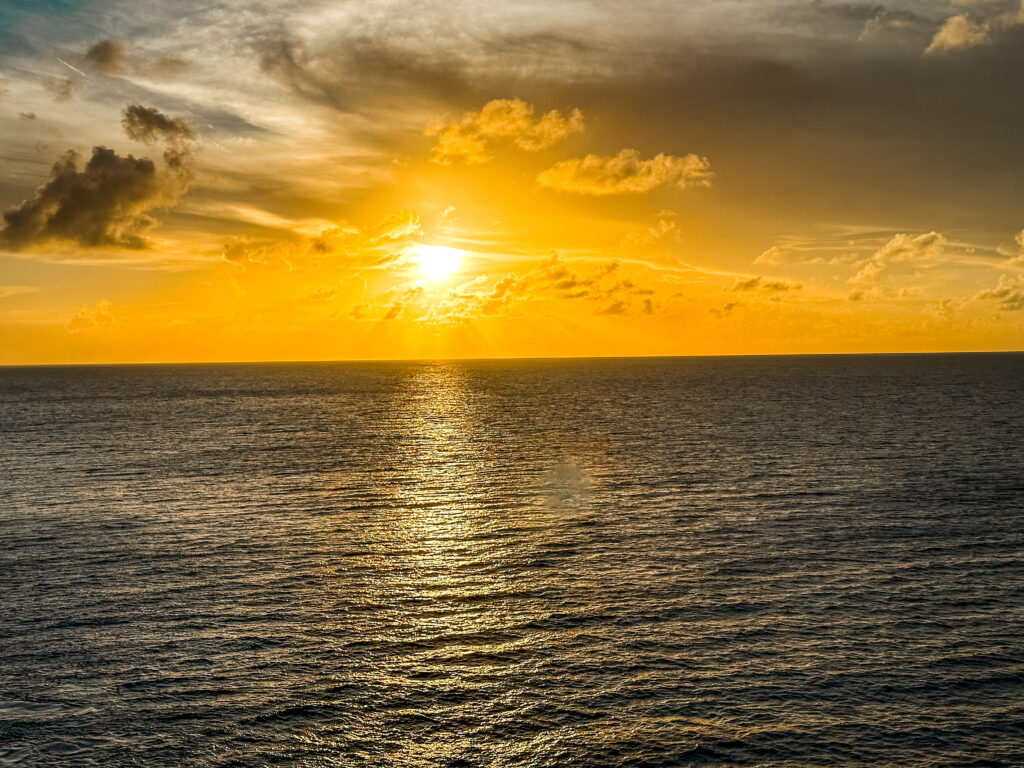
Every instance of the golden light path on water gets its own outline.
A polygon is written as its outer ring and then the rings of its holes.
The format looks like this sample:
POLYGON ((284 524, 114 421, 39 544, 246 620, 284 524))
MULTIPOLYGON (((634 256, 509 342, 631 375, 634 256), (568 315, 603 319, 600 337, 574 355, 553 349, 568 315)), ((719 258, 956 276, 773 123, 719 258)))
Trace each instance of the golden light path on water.
MULTIPOLYGON (((390 458, 401 483, 385 483, 381 489, 389 500, 364 542, 370 552, 344 564, 348 581, 354 566, 367 573, 362 592, 351 598, 381 607, 371 626, 364 627, 360 640, 376 648, 395 649, 376 656, 374 676, 388 699, 402 699, 412 687, 416 692, 401 711, 413 719, 452 721, 474 700, 515 710, 538 693, 507 685, 509 674, 527 680, 540 658, 529 653, 537 638, 515 630, 543 613, 527 611, 523 602, 551 587, 538 572, 516 567, 515 562, 530 559, 536 537, 557 526, 557 498, 537 487, 537 477, 518 488, 520 507, 512 528, 502 513, 517 482, 527 479, 502 470, 503 453, 477 417, 479 392, 473 393, 467 371, 458 365, 428 364, 409 375, 392 401, 398 440, 390 458), (509 657, 523 660, 509 667, 509 657)), ((391 745, 386 759, 397 765, 437 765, 473 750, 475 737, 470 729, 459 740, 448 735, 409 742, 407 723, 382 708, 354 723, 325 725, 322 731, 306 738, 350 741, 356 724, 370 750, 363 756, 369 760, 384 745, 391 745)), ((503 746, 506 759, 529 758, 529 744, 503 746)), ((540 481, 558 480, 575 472, 558 465, 540 481)), ((477 748, 494 749, 483 741, 477 748)))

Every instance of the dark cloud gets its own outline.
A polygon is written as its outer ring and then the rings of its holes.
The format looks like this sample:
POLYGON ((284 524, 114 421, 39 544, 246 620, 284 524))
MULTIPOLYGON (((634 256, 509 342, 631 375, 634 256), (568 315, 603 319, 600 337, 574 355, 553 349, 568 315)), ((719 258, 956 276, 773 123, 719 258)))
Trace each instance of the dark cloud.
POLYGON ((122 113, 122 125, 127 136, 134 140, 149 144, 161 141, 174 145, 194 140, 196 136, 195 131, 185 119, 165 115, 155 108, 143 106, 139 104, 132 104, 125 107, 122 113))
MULTIPOLYGON (((410 100, 421 102, 427 100, 455 101, 471 93, 485 93, 471 85, 472 77, 465 60, 457 56, 439 56, 433 53, 384 44, 380 40, 361 38, 339 40, 336 44, 312 48, 299 38, 285 31, 275 29, 260 36, 253 44, 261 69, 305 100, 344 112, 356 111, 383 104, 407 108, 410 100)), ((481 102, 493 98, 491 93, 481 102)))
POLYGON ((758 276, 747 279, 736 279, 729 290, 736 292, 745 292, 760 291, 770 293, 779 293, 794 290, 799 290, 802 286, 783 280, 767 280, 762 276, 758 276))
POLYGON ((96 69, 103 72, 112 73, 121 71, 125 63, 125 54, 123 45, 117 41, 108 39, 97 42, 87 50, 84 57, 86 61, 96 69))
POLYGON ((145 212, 164 201, 164 185, 153 162, 149 159, 121 156, 106 147, 95 147, 92 156, 81 171, 78 166, 79 156, 70 150, 53 167, 49 181, 37 190, 33 197, 3 213, 4 228, 0 232, 0 245, 11 250, 18 250, 49 239, 67 239, 87 247, 109 245, 139 248, 145 244, 140 234, 153 222, 145 212))
POLYGON ((108 74, 170 75, 184 71, 188 66, 188 61, 176 56, 166 56, 154 57, 143 54, 129 54, 120 40, 104 39, 89 47, 82 58, 95 70, 108 74))
POLYGON ((262 70, 285 84, 305 99, 344 111, 348 109, 349 103, 343 84, 339 82, 338 73, 322 63, 315 62, 304 45, 297 40, 286 35, 265 37, 256 44, 260 65, 262 70))
POLYGON ((37 189, 35 195, 3 213, 4 226, 0 233, 0 246, 10 250, 19 250, 48 240, 69 240, 85 247, 114 246, 133 248, 145 247, 144 233, 154 222, 147 212, 171 205, 186 189, 191 180, 190 143, 196 135, 184 120, 162 114, 158 110, 131 104, 123 112, 123 125, 129 137, 148 143, 165 141, 165 169, 159 170, 152 159, 118 155, 113 149, 97 146, 84 166, 79 170, 80 157, 73 151, 68 151, 54 164, 49 181, 37 189))
POLYGON ((37 117, 35 113, 31 112, 19 112, 18 115, 19 119, 25 121, 34 121, 37 117))

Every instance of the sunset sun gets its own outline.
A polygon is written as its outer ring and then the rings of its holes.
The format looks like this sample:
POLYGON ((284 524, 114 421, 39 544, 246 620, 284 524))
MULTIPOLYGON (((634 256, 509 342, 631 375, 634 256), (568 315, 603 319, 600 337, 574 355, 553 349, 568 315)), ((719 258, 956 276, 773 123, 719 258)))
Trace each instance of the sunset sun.
POLYGON ((441 280, 451 275, 459 268, 463 254, 460 250, 444 246, 417 244, 415 248, 416 259, 420 272, 427 280, 434 281, 441 280))

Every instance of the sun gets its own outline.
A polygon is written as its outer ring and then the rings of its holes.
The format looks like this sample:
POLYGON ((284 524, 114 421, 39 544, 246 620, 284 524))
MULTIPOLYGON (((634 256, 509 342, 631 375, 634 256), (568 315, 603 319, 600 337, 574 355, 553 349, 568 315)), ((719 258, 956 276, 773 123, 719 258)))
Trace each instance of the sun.
POLYGON ((421 273, 426 279, 434 281, 444 279, 453 273, 459 268, 463 254, 460 250, 444 246, 417 244, 415 248, 416 258, 421 273))

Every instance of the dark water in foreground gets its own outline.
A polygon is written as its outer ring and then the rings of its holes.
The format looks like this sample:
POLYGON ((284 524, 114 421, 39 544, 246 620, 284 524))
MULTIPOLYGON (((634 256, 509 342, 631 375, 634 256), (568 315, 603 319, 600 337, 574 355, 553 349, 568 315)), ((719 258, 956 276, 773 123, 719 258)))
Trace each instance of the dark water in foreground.
POLYGON ((921 356, 391 364, 180 366, 0 370, 0 763, 6 765, 295 766, 1024 766, 1024 355, 921 356))

